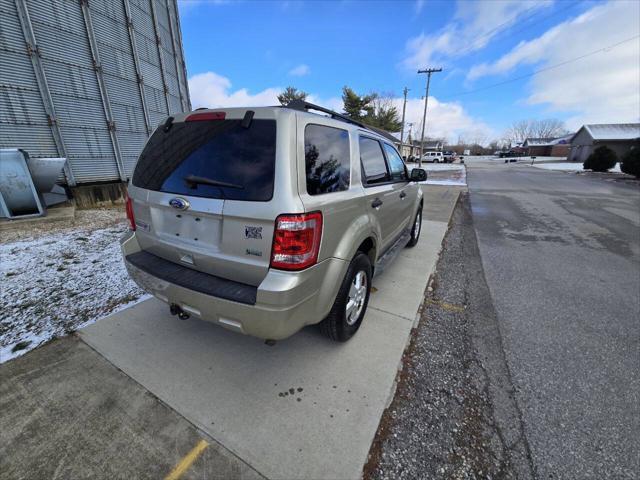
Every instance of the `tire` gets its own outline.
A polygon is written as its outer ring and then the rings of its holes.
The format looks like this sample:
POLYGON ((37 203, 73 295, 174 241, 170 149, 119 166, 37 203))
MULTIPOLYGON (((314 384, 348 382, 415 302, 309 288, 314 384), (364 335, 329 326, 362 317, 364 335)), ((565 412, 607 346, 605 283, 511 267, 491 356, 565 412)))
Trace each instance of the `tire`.
POLYGON ((420 206, 417 212, 412 226, 410 239, 406 246, 406 247, 410 248, 415 246, 419 239, 421 231, 422 223, 422 206, 420 206))
POLYGON ((369 257, 359 251, 350 263, 335 300, 331 310, 327 317, 320 324, 321 332, 334 341, 346 342, 356 333, 360 326, 366 312, 371 289, 372 266, 369 257), (356 276, 360 280, 365 279, 364 289, 358 292, 354 291, 356 276), (354 297, 356 311, 352 310, 352 315, 348 317, 347 308, 350 299, 354 297))

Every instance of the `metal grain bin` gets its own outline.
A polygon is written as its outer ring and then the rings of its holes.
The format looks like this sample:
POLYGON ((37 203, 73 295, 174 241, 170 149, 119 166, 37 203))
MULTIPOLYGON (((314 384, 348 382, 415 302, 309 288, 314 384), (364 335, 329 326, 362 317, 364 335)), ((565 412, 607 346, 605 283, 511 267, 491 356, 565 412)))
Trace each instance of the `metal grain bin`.
POLYGON ((96 182, 124 181, 129 178, 138 155, 152 130, 171 113, 190 110, 186 73, 176 0, 0 0, 0 148, 23 148, 32 157, 67 157, 68 161, 64 173, 68 185, 96 182))

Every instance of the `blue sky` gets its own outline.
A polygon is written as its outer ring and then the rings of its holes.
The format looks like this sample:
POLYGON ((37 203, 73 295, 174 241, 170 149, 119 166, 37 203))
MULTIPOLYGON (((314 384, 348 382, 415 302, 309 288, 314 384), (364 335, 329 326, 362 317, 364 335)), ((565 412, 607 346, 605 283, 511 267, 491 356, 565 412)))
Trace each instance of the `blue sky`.
POLYGON ((275 104, 275 95, 289 84, 312 94, 312 100, 339 110, 341 89, 346 84, 360 92, 378 91, 393 95, 398 106, 404 86, 409 88, 408 121, 414 123, 414 133, 419 127, 426 78, 415 71, 428 65, 445 69, 432 77, 426 134, 456 140, 461 136, 468 140, 499 138, 514 120, 533 118, 560 118, 572 129, 586 123, 639 121, 640 109, 640 2, 633 0, 599 1, 514 1, 508 0, 468 1, 272 1, 179 0, 181 24, 193 106, 252 106, 275 104), (541 73, 496 87, 473 92, 497 83, 528 75, 542 68, 541 73))

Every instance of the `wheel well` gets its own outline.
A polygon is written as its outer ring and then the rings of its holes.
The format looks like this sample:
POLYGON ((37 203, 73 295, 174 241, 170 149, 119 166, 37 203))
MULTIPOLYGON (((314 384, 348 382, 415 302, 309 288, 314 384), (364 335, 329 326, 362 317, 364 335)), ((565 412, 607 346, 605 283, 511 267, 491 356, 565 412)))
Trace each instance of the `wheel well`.
POLYGON ((375 243, 373 238, 369 237, 361 243, 357 250, 358 251, 364 253, 368 255, 371 262, 372 268, 375 264, 376 257, 376 252, 375 243))

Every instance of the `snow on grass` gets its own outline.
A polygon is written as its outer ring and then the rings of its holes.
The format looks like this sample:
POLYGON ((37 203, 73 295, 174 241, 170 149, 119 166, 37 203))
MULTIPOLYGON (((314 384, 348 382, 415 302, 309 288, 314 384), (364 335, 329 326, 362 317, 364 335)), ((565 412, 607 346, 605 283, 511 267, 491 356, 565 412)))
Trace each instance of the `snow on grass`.
POLYGON ((118 240, 126 229, 126 223, 118 222, 104 228, 93 229, 79 226, 41 235, 34 239, 20 240, 0 244, 0 278, 1 284, 0 307, 3 313, 0 323, 0 363, 16 357, 50 339, 67 334, 110 313, 120 306, 137 300, 144 294, 129 277, 123 263, 118 240))
POLYGON ((21 340, 17 343, 0 346, 0 363, 3 363, 17 357, 38 346, 48 341, 52 338, 52 333, 48 329, 38 334, 28 331, 21 336, 21 340))
MULTIPOLYGON (((557 163, 535 163, 530 166, 537 168, 549 170, 562 171, 572 172, 585 171, 583 168, 583 163, 579 162, 559 162, 557 163)), ((620 164, 618 163, 608 172, 617 173, 621 173, 620 164)))

